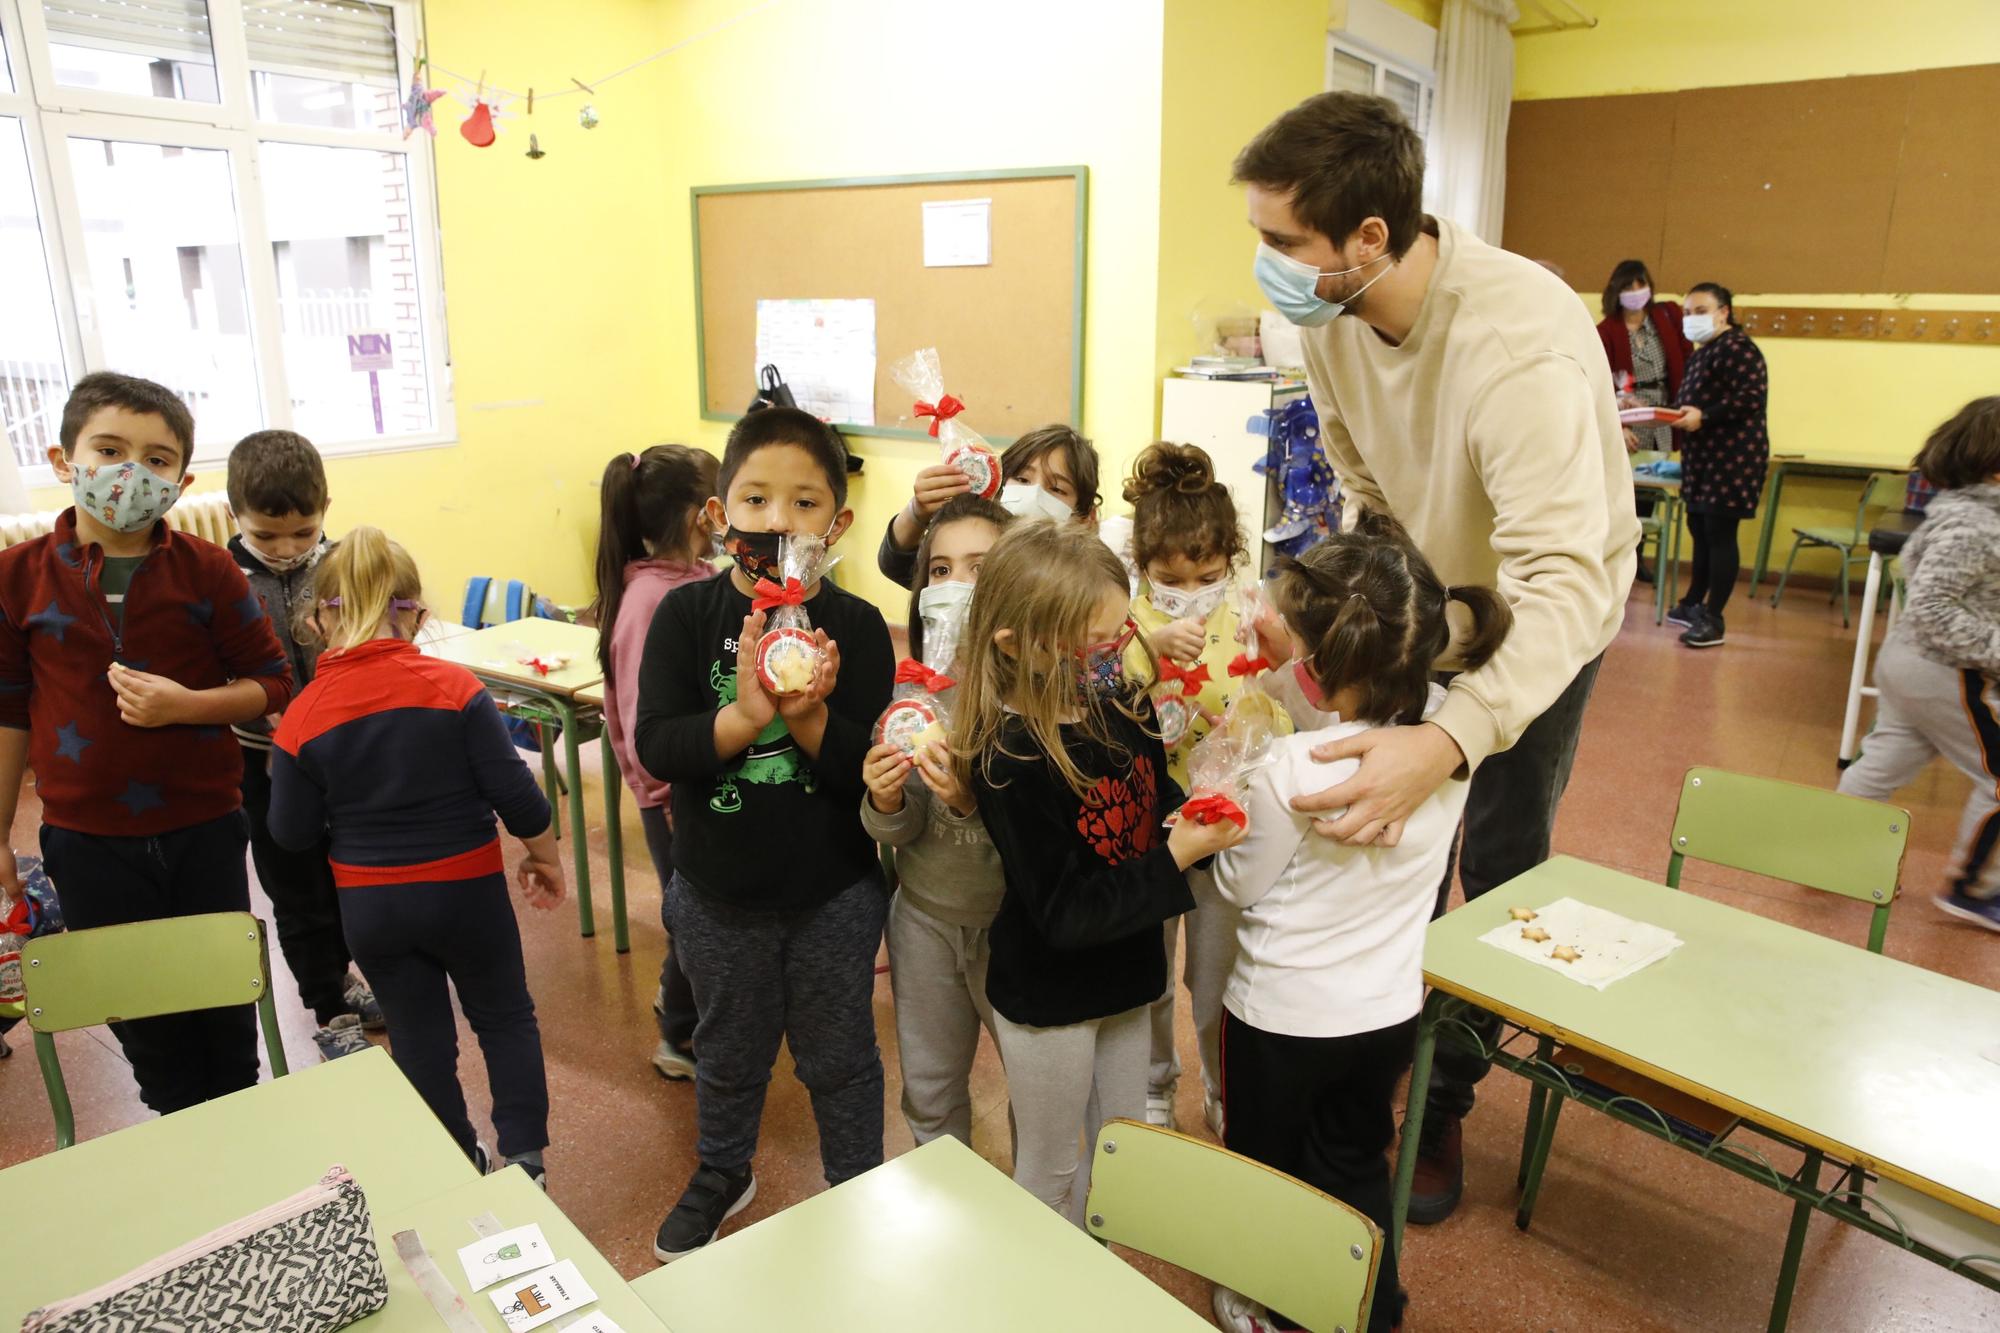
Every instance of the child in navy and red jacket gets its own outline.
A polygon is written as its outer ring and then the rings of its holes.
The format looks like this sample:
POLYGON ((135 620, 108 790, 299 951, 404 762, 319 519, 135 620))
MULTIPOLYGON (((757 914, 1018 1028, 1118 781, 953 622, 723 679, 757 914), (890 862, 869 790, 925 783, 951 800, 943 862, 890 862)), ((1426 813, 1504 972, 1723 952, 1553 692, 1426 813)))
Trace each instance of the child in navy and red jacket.
MULTIPOLYGON (((288 666, 268 620, 233 559, 219 546, 170 529, 162 517, 192 479, 193 420, 185 404, 168 389, 143 379, 101 372, 81 379, 67 402, 51 464, 77 501, 59 516, 52 533, 0 551, 0 834, 11 834, 24 767, 32 763, 43 808, 42 851, 68 925, 72 929, 250 908, 245 856, 248 834, 239 794, 243 758, 229 726, 283 709, 293 692, 288 666)), ((147 1105, 162 1115, 252 1085, 259 1072, 254 1009, 247 1005, 112 1024, 147 1105)), ((21 892, 10 836, 0 836, 0 889, 21 892)))
POLYGON ((348 949, 376 991, 399 1068, 482 1172, 489 1156, 474 1134, 457 1077, 458 1032, 447 984, 454 990, 485 1055, 499 1152, 541 1182, 549 1105, 543 1055, 495 823, 495 814, 528 849, 517 875, 529 905, 550 910, 565 890, 548 803, 510 740, 493 701, 465 668, 421 655, 412 643, 425 618, 419 574, 409 555, 376 528, 358 527, 319 564, 310 623, 324 643, 314 679, 285 713, 276 732, 268 826, 275 841, 297 851, 327 838, 348 949))

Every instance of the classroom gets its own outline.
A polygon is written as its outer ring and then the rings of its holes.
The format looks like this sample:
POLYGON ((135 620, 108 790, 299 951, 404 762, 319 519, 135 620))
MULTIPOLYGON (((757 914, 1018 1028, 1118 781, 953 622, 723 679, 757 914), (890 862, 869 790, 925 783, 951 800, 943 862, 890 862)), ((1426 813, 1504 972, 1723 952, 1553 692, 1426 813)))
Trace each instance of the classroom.
POLYGON ((0 1003, 0 1329, 619 1330, 1962 1330, 2000 1322, 2000 222, 2000 4, 1992 0, 1018 0, 0 0, 0 1003))

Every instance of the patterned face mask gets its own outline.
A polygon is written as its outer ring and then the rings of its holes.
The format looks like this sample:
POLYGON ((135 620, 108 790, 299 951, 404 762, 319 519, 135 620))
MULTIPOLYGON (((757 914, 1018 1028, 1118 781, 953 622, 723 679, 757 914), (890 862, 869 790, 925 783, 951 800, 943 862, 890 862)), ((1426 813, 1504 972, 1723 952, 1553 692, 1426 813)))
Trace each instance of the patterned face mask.
POLYGON ((1093 696, 1101 700, 1122 698, 1129 690, 1125 672, 1125 653, 1137 632, 1137 625, 1128 617, 1116 638, 1084 648, 1074 654, 1079 699, 1087 704, 1093 696))
POLYGON ((148 528, 170 509, 180 495, 179 483, 164 480, 134 461, 100 466, 74 465, 70 484, 77 509, 98 522, 121 533, 133 533, 148 528))

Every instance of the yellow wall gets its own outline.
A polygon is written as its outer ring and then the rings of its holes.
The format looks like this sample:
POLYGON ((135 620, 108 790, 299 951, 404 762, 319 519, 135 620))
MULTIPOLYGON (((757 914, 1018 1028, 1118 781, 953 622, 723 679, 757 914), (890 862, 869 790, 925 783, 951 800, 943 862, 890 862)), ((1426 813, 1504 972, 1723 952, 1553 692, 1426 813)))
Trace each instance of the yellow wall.
MULTIPOLYGON (((440 116, 438 175, 460 444, 454 447, 332 462, 335 532, 367 520, 410 545, 439 608, 451 608, 470 573, 517 574, 562 602, 586 602, 597 526, 597 479, 611 454, 670 439, 721 449, 728 427, 699 420, 688 188, 709 183, 1079 164, 1090 167, 1084 429, 1097 439, 1111 477, 1153 436, 1155 413, 1154 295, 1159 255, 1161 0, 1021 1, 1004 6, 872 0, 863 16, 844 0, 791 0, 601 90, 599 129, 578 130, 575 99, 542 105, 532 127, 517 118, 493 148, 475 151, 454 133, 459 113, 440 116), (532 163, 522 157, 528 128, 538 128, 547 157, 532 163)), ((428 0, 430 51, 449 68, 547 88, 626 62, 743 11, 741 0, 600 0, 564 8, 560 22, 534 0, 428 0)), ((856 437, 867 470, 850 492, 858 516, 839 577, 901 622, 908 599, 874 572, 874 542, 935 450, 927 444, 856 437)), ((67 498, 46 489, 34 502, 58 508, 67 498)), ((1231 256, 1249 263, 1240 235, 1231 256)))
MULTIPOLYGON (((1583 9, 1599 18, 1597 27, 1522 38, 1516 44, 1515 98, 1530 100, 1826 78, 2000 61, 2000 7, 1991 0, 1909 0, 1891 7, 1869 0, 1584 0, 1583 9)), ((1541 22, 1530 14, 1522 26, 1541 22)))
POLYGON ((1247 225, 1242 189, 1229 183, 1230 166, 1237 152, 1271 120, 1303 98, 1324 90, 1326 7, 1324 0, 1272 0, 1254 5, 1220 6, 1200 0, 1169 0, 1166 5, 1160 135, 1160 165, 1157 369, 1159 375, 1209 347, 1203 342, 1219 312, 1255 315, 1267 305, 1251 273, 1256 238, 1247 225))
MULTIPOLYGON (((1154 294, 1159 246, 1161 11, 1159 0, 1082 4, 1034 0, 991 6, 940 0, 871 0, 863 16, 842 0, 791 0, 661 66, 658 127, 649 134, 643 169, 657 174, 668 207, 621 232, 667 256, 664 302, 656 312, 651 387, 658 406, 656 434, 720 447, 727 427, 698 420, 688 187, 729 182, 1083 164, 1090 169, 1087 251, 1084 430, 1098 442, 1108 479, 1152 436, 1154 416, 1154 294)), ((858 437, 867 470, 851 491, 857 520, 839 576, 845 586, 875 598, 893 622, 905 620, 908 597, 874 572, 874 546, 889 518, 907 501, 914 472, 938 458, 932 444, 858 437)), ((658 40, 698 29, 742 8, 741 0, 705 0, 662 7, 672 16, 658 40)), ((880 347, 877 356, 895 358, 915 349, 880 347)))
MULTIPOLYGON (((1591 96, 1839 76, 2000 61, 2000 5, 1988 0, 1916 0, 1891 12, 1868 0, 1684 0, 1667 6, 1647 0, 1594 0, 1585 7, 1601 19, 1597 28, 1530 37, 1516 41, 1516 100, 1591 96)), ((1759 341, 1772 377, 1769 422, 1774 450, 1872 461, 1908 460, 1931 428, 1968 400, 2000 385, 2000 350, 1976 347, 1885 345, 1770 338, 1759 341)), ((1774 542, 1774 560, 1782 561, 1794 525, 1852 523, 1857 483, 1803 480, 1788 484, 1774 542)), ((1844 305, 1993 310, 1996 296, 1861 293, 1805 295, 1735 291, 1744 305, 1844 305)), ((1732 286, 1728 272, 1657 275, 1663 288, 1708 280, 1732 286)), ((1798 568, 1816 574, 1834 570, 1831 556, 1803 555, 1798 568)), ((1600 295, 1594 290, 1580 293, 1596 319, 1600 295)), ((1570 275, 1581 285, 1596 275, 1570 275)))

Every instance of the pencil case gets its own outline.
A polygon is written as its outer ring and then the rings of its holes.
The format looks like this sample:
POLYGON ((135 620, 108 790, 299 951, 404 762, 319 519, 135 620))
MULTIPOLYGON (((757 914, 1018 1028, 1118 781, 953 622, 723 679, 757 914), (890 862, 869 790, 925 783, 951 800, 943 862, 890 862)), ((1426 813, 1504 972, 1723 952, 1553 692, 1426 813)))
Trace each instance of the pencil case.
POLYGON ((32 1311, 22 1323, 22 1333, 183 1333, 222 1328, 283 1330, 287 1333, 331 1333, 383 1308, 388 1289, 364 1194, 343 1166, 330 1167, 317 1185, 195 1239, 100 1287, 32 1311))

